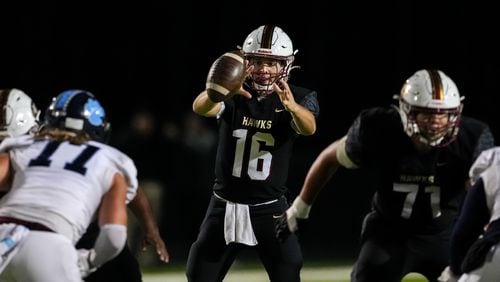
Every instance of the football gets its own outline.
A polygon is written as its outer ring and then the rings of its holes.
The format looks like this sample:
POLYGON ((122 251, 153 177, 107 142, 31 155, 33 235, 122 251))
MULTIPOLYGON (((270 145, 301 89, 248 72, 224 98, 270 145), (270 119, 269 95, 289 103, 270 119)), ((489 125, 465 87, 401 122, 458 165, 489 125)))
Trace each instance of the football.
POLYGON ((206 88, 209 98, 214 102, 220 102, 231 96, 240 88, 245 77, 245 66, 243 54, 240 50, 235 50, 224 54, 214 61, 209 71, 206 81, 206 88))

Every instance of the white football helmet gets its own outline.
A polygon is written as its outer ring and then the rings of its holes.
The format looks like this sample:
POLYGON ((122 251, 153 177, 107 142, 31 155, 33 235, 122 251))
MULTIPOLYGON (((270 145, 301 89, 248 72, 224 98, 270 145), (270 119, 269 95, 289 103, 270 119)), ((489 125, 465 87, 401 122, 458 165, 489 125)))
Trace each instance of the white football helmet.
POLYGON ((251 77, 253 74, 249 76, 249 81, 248 85, 259 93, 272 92, 272 84, 281 79, 288 80, 290 71, 293 69, 292 64, 294 60, 294 56, 298 50, 294 50, 292 42, 288 35, 279 27, 271 25, 263 25, 251 32, 244 41, 242 49, 244 55, 247 60, 251 61, 252 58, 261 58, 268 59, 280 62, 282 68, 280 72, 269 80, 264 84, 260 83, 251 77))
POLYGON ((410 137, 417 137, 419 141, 430 146, 439 147, 445 146, 453 141, 458 133, 461 114, 463 106, 462 102, 463 98, 460 95, 458 89, 453 81, 441 71, 437 70, 420 70, 407 79, 401 90, 399 101, 399 108, 402 121, 405 131, 410 137), (421 112, 431 114, 448 114, 448 121, 444 129, 434 133, 430 133, 416 123, 416 115, 421 112))
POLYGON ((1 108, 0 119, 0 139, 10 136, 11 137, 15 137, 32 132, 38 131, 39 125, 39 118, 40 112, 30 97, 22 91, 18 89, 2 89, 0 92, 0 104, 1 108))

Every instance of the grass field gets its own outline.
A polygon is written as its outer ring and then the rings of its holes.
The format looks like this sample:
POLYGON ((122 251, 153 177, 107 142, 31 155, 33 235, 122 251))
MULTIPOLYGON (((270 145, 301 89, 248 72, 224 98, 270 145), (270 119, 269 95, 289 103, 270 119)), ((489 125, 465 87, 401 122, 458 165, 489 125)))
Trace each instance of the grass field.
MULTIPOLYGON (((305 266, 302 271, 301 276, 303 282, 350 282, 349 276, 351 270, 351 266, 339 266, 337 267, 321 265, 316 266, 305 266)), ((232 268, 224 280, 226 282, 264 282, 269 281, 264 270, 254 265, 246 265, 240 264, 232 267, 232 268)), ((175 267, 175 270, 159 271, 148 271, 144 274, 143 281, 146 282, 158 282, 162 281, 177 282, 186 282, 184 271, 181 267, 175 267)), ((405 282, 423 282, 427 281, 424 277, 418 274, 411 273, 402 280, 405 282)))

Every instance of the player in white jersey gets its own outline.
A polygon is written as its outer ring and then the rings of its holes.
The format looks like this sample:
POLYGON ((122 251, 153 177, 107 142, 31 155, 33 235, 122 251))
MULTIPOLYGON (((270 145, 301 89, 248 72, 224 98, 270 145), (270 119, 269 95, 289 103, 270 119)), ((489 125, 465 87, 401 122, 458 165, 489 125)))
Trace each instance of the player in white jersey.
POLYGON ((460 215, 454 228, 451 238, 451 259, 450 266, 443 271, 439 281, 448 282, 479 282, 500 281, 500 146, 482 152, 470 169, 470 175, 473 185, 468 192, 460 215))
POLYGON ((55 98, 47 110, 45 125, 42 130, 33 137, 21 136, 12 140, 9 152, 0 154, 0 187, 4 189, 11 188, 0 204, 0 281, 81 281, 80 267, 87 270, 101 265, 118 254, 126 243, 126 199, 132 199, 137 187, 136 169, 131 159, 119 151, 103 143, 109 130, 104 110, 92 94, 84 91, 65 91, 55 98), (74 245, 85 231, 97 210, 100 228, 100 232, 93 249, 88 252, 84 260, 80 261, 74 245), (21 138, 23 142, 15 142, 21 138))
MULTIPOLYGON (((29 96, 21 90, 14 88, 10 89, 0 89, 0 141, 7 137, 14 137, 36 133, 39 128, 39 117, 40 113, 35 104, 29 96)), ((169 255, 164 242, 160 235, 159 230, 150 203, 142 188, 139 187, 135 197, 128 204, 133 214, 136 216, 140 223, 144 233, 142 242, 143 250, 149 245, 155 248, 157 254, 160 260, 165 262, 169 262, 169 255)), ((110 261, 105 264, 96 271, 85 277, 85 281, 91 282, 96 281, 107 281, 109 282, 126 280, 130 282, 142 281, 142 276, 139 264, 137 260, 126 244, 120 254, 110 261)), ((77 244, 77 248, 88 249, 93 248, 99 232, 98 222, 94 221, 87 229, 87 231, 77 244)), ((11 147, 17 145, 12 143, 14 141, 18 143, 24 142, 25 138, 15 139, 11 138, 0 144, 0 152, 7 150, 11 147)), ((0 197, 4 195, 1 192, 0 197)))

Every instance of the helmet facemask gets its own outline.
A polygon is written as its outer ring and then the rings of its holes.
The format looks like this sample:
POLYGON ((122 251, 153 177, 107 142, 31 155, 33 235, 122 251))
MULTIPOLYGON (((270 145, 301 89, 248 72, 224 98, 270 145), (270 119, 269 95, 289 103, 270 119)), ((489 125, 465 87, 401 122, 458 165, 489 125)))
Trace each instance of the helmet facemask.
POLYGON ((249 61, 249 66, 254 65, 254 71, 247 77, 246 85, 257 92, 261 96, 270 95, 273 91, 272 83, 277 83, 282 79, 286 81, 289 79, 290 71, 296 67, 292 66, 297 50, 293 50, 293 46, 291 41, 287 34, 280 28, 275 26, 268 25, 261 26, 248 35, 243 44, 242 50, 244 54, 245 59, 249 61))
POLYGON ((442 147, 446 146, 456 139, 459 129, 460 119, 463 107, 462 101, 463 97, 460 96, 457 88, 453 81, 442 72, 435 70, 422 70, 417 72, 407 80, 402 89, 399 101, 399 110, 403 126, 406 133, 409 137, 432 147, 442 147))
POLYGON ((461 104, 458 108, 452 109, 433 109, 413 107, 405 101, 400 101, 400 112, 404 128, 408 136, 415 138, 420 142, 428 145, 432 147, 443 147, 448 145, 455 139, 458 134, 461 114, 463 106, 461 104), (424 115, 429 119, 433 119, 433 116, 440 116, 447 119, 446 123, 437 128, 433 128, 430 121, 425 121, 426 118, 420 118, 424 120, 419 122, 418 114, 424 115))
POLYGON ((287 60, 283 60, 280 58, 272 58, 257 56, 248 56, 247 58, 249 61, 249 66, 254 66, 254 69, 245 82, 247 86, 256 91, 260 95, 268 95, 272 93, 273 89, 272 85, 278 82, 282 79, 287 81, 289 77, 289 73, 292 67, 293 58, 287 60))

